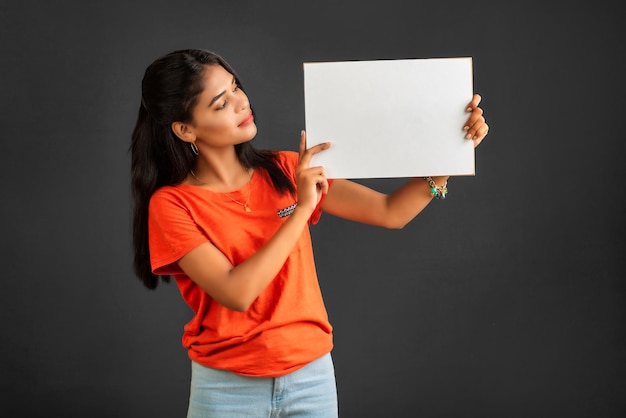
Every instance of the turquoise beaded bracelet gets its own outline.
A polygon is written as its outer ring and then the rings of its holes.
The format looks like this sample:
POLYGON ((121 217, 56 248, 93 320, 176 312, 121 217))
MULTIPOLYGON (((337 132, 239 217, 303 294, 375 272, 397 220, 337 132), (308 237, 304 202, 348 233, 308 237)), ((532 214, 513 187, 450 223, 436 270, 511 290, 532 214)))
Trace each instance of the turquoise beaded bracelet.
POLYGON ((430 177, 423 177, 423 179, 427 181, 431 189, 431 195, 436 198, 441 199, 445 199, 446 196, 448 192, 447 186, 447 182, 446 180, 442 186, 437 186, 433 179, 430 177))

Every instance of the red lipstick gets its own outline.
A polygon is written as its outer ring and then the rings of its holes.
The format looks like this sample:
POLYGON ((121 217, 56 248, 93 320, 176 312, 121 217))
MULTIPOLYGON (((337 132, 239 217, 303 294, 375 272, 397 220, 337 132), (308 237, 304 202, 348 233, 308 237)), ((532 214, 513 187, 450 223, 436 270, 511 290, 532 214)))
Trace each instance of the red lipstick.
POLYGON ((243 127, 241 126, 246 126, 253 122, 254 121, 254 117, 251 112, 250 115, 243 120, 238 126, 243 127))

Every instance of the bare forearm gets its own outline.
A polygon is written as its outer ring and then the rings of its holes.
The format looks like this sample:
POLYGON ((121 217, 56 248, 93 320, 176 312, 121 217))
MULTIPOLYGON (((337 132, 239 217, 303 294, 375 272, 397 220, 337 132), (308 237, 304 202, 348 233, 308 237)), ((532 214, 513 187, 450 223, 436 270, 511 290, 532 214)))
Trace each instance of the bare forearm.
MULTIPOLYGON (((427 181, 421 178, 413 178, 401 187, 388 195, 386 201, 387 218, 389 221, 388 228, 401 228, 417 216, 432 200, 431 188, 427 181)), ((439 187, 447 181, 449 177, 445 176, 441 176, 431 178, 439 187)))
POLYGON ((185 273, 215 300, 224 306, 237 311, 245 311, 278 273, 301 235, 310 215, 306 210, 300 210, 296 209, 269 240, 255 253, 240 264, 233 266, 223 253, 210 243, 204 244, 192 250, 177 262, 185 273))
POLYGON ((301 235, 303 230, 306 226, 309 216, 303 211, 295 210, 269 241, 254 254, 246 260, 230 270, 224 284, 225 290, 236 300, 237 310, 246 310, 249 306, 275 277, 282 267, 301 235))

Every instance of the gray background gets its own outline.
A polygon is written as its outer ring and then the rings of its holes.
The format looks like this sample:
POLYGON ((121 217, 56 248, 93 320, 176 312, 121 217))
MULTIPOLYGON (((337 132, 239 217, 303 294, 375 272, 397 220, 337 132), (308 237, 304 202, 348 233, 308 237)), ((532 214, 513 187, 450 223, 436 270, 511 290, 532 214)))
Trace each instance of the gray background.
MULTIPOLYGON (((0 6, 0 137, 2 141, 1 257, 4 276, 0 292, 0 416, 179 417, 186 413, 190 367, 179 338, 190 313, 172 284, 150 293, 132 275, 130 242, 129 139, 138 108, 142 73, 151 60, 173 49, 195 47, 210 49, 223 55, 242 77, 258 116, 257 147, 296 150, 300 131, 304 126, 302 61, 319 61, 473 56, 475 90, 481 94, 491 133, 477 151, 477 176, 451 179, 449 199, 435 202, 402 231, 387 231, 325 216, 312 231, 321 284, 335 331, 335 358, 341 417, 618 417, 626 413, 626 317, 624 189, 624 25, 617 1, 563 2, 561 7, 540 2, 376 1, 138 1, 116 2, 3 0, 0 6)), ((368 180, 367 184, 387 192, 401 182, 389 180, 368 180)))

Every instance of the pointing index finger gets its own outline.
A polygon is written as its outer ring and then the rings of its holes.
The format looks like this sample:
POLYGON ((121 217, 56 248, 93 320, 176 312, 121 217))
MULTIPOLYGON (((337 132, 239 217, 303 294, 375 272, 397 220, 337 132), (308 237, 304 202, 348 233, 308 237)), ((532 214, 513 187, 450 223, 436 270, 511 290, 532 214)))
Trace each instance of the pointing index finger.
POLYGON ((303 160, 302 159, 306 151, 306 134, 304 130, 302 130, 301 133, 301 135, 299 147, 299 160, 303 160))
POLYGON ((313 156, 314 155, 328 148, 332 145, 328 142, 320 143, 309 148, 307 148, 306 133, 307 132, 303 131, 301 133, 299 160, 300 163, 308 166, 313 156))

